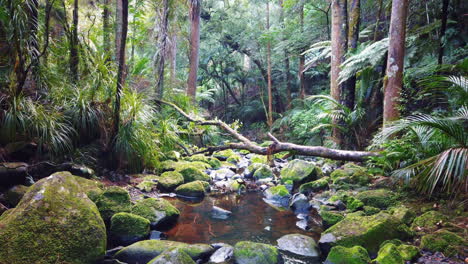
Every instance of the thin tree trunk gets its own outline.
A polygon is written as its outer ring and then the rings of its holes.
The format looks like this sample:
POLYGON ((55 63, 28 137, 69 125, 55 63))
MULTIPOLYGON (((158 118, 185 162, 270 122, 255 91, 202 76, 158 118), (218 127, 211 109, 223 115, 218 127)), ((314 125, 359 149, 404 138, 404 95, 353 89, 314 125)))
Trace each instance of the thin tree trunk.
POLYGON ((103 7, 103 12, 102 16, 103 22, 103 46, 104 52, 106 52, 108 57, 109 55, 110 57, 110 26, 109 19, 110 15, 109 4, 110 0, 104 0, 103 7))
POLYGON ((125 56, 126 41, 127 37, 128 23, 128 0, 121 0, 121 9, 122 13, 117 15, 122 18, 121 20, 122 24, 120 25, 121 29, 120 34, 122 35, 118 38, 121 40, 120 44, 120 49, 118 53, 119 55, 118 61, 117 84, 115 98, 114 114, 113 131, 113 137, 110 138, 115 144, 115 138, 118 134, 120 125, 120 112, 121 104, 120 106, 121 96, 125 80, 124 78, 125 56))
POLYGON ((177 70, 176 72, 177 62, 177 32, 174 31, 172 34, 171 56, 171 68, 170 73, 171 79, 171 83, 174 84, 176 83, 176 78, 177 70))
MULTIPOLYGON (((38 34, 38 12, 39 4, 38 0, 32 0, 32 4, 30 10, 30 34, 32 51, 31 52, 31 63, 32 79, 36 86, 40 86, 40 77, 39 68, 40 64, 39 57, 40 56, 38 34)), ((38 88, 40 87, 35 87, 38 88)))
POLYGON ((158 63, 157 67, 157 77, 156 90, 158 98, 162 98, 164 89, 164 80, 165 60, 167 52, 168 25, 168 19, 169 11, 168 0, 164 0, 163 3, 162 20, 158 39, 159 43, 159 48, 157 62, 158 63))
POLYGON ((441 27, 440 38, 439 48, 438 57, 438 63, 440 66, 443 62, 444 48, 444 39, 447 25, 448 11, 450 0, 443 0, 442 9, 441 27))
MULTIPOLYGON (((359 36, 360 16, 360 0, 348 0, 348 35, 348 50, 352 51, 356 49, 358 45, 359 36)), ((347 80, 343 87, 341 99, 343 105, 347 107, 352 110, 354 109, 355 98, 356 80, 356 75, 347 80)))
MULTIPOLYGON (((300 98, 303 99, 305 98, 305 82, 304 77, 305 59, 305 55, 301 54, 306 50, 302 49, 301 49, 299 57, 298 73, 300 88, 300 98)), ((299 11, 300 19, 300 26, 301 34, 303 34, 304 30, 304 4, 301 4, 299 11)))
POLYGON ((195 102, 197 83, 197 76, 199 61, 199 55, 200 33, 200 22, 201 4, 201 0, 190 0, 190 17, 191 21, 190 42, 190 51, 189 58, 190 66, 188 79, 187 84, 187 95, 195 102))
POLYGON ((77 82, 79 77, 78 68, 79 63, 78 44, 78 25, 79 21, 78 10, 79 6, 78 5, 79 0, 74 0, 74 5, 72 23, 71 33, 70 46, 70 61, 69 59, 70 66, 70 70, 71 76, 73 81, 77 82))
POLYGON ((375 28, 374 29, 374 35, 373 40, 376 41, 380 38, 378 37, 382 34, 379 34, 380 30, 380 23, 382 19, 383 11, 383 0, 379 0, 378 5, 378 11, 375 28))
MULTIPOLYGON (((268 81, 267 85, 268 99, 268 118, 267 122, 270 128, 273 124, 273 108, 272 87, 271 66, 271 44, 269 40, 267 43, 267 69, 268 81)), ((267 0, 266 5, 266 28, 267 32, 269 32, 270 26, 270 21, 269 0, 267 0)))
POLYGON ((384 83, 384 111, 383 116, 384 126, 391 121, 398 119, 400 115, 398 109, 398 102, 402 88, 405 51, 405 46, 406 24, 408 4, 408 0, 393 0, 390 27, 390 34, 387 65, 386 70, 386 79, 384 83))
MULTIPOLYGON (((292 98, 291 98, 290 67, 289 55, 287 49, 284 49, 284 66, 285 66, 283 79, 286 87, 287 98, 287 102, 286 109, 289 109, 291 104, 292 98)), ((285 25, 284 13, 283 0, 279 0, 280 10, 280 18, 281 26, 283 31, 285 30, 285 25)), ((283 32, 283 37, 282 38, 284 42, 286 39, 285 32, 283 32)))
MULTIPOLYGON (((347 36, 348 32, 347 25, 347 0, 333 0, 331 5, 332 17, 332 34, 331 38, 332 46, 330 81, 330 89, 332 98, 339 102, 341 101, 341 92, 343 88, 343 84, 340 85, 338 79, 341 70, 340 65, 344 61, 347 48, 347 36)), ((334 119, 333 122, 335 126, 333 129, 333 137, 337 145, 341 146, 343 142, 343 135, 337 127, 340 123, 340 119, 334 119)))
POLYGON ((122 19, 123 10, 122 5, 123 5, 122 0, 115 0, 116 1, 116 5, 115 26, 115 55, 114 59, 118 62, 119 58, 120 58, 120 54, 122 39, 121 40, 122 34, 123 17, 122 19))

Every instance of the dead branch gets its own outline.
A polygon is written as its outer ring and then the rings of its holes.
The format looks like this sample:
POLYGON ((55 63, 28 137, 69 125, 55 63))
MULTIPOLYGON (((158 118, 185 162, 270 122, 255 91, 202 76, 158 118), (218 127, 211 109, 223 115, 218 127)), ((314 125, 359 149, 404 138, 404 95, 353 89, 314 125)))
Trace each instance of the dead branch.
POLYGON ((253 153, 263 155, 270 155, 282 152, 292 152, 297 155, 314 156, 337 160, 354 161, 364 161, 368 157, 381 155, 376 152, 342 150, 328 148, 320 146, 310 146, 298 145, 293 143, 281 142, 270 133, 268 133, 268 136, 273 142, 269 147, 262 147, 251 141, 236 131, 227 124, 220 120, 205 120, 198 117, 194 117, 188 114, 176 105, 172 103, 160 100, 156 100, 158 103, 167 105, 173 108, 188 120, 199 125, 209 125, 218 126, 240 142, 236 143, 230 143, 220 146, 212 146, 192 154, 211 153, 222 150, 230 149, 247 150, 253 153))

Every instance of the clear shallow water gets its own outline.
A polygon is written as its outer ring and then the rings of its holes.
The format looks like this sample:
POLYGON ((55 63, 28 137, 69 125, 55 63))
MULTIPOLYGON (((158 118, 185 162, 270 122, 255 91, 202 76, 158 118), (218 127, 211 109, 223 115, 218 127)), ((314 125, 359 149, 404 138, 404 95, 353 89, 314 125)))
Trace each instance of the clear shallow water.
POLYGON ((240 195, 234 194, 225 194, 217 196, 209 196, 199 203, 193 203, 173 198, 166 198, 181 211, 177 224, 165 232, 168 236, 169 240, 191 243, 212 243, 223 242, 233 245, 237 242, 246 240, 271 244, 276 246, 276 240, 282 236, 288 234, 296 233, 303 234, 313 237, 317 240, 320 235, 318 232, 309 232, 299 229, 296 225, 297 218, 291 210, 279 210, 269 205, 263 201, 262 193, 258 192, 249 192, 240 195), (232 215, 227 220, 214 219, 210 216, 213 205, 231 211, 232 215))

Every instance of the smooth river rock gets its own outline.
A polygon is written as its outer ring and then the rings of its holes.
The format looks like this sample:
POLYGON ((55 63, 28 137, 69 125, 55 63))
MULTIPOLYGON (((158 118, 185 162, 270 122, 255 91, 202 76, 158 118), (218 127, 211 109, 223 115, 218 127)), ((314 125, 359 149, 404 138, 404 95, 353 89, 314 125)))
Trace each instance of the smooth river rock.
POLYGON ((319 252, 317 244, 314 239, 308 236, 303 235, 299 234, 291 234, 283 236, 277 240, 279 250, 287 251, 293 253, 297 255, 308 257, 319 257, 319 252))

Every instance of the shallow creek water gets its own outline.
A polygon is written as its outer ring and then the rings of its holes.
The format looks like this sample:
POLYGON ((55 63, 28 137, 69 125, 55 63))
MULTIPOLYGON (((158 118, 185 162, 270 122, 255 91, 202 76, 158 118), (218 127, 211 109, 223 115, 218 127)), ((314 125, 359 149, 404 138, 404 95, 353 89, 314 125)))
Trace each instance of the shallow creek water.
MULTIPOLYGON (((221 242, 233 245, 237 242, 246 240, 276 245, 276 240, 282 236, 287 234, 298 233, 307 235, 318 239, 320 235, 319 232, 309 232, 299 229, 296 225, 297 218, 291 210, 287 209, 281 210, 270 205, 263 201, 263 197, 261 192, 249 192, 240 195, 236 194, 225 194, 205 197, 203 201, 197 203, 180 200, 176 198, 166 198, 181 211, 177 224, 165 232, 170 240, 191 243, 216 243, 221 242), (229 218, 224 220, 212 218, 211 212, 214 205, 232 212, 232 214, 229 218)), ((294 261, 288 261, 288 256, 284 256, 286 263, 318 263, 320 262, 301 261, 298 259, 294 261)))

